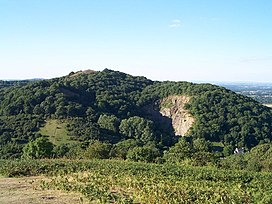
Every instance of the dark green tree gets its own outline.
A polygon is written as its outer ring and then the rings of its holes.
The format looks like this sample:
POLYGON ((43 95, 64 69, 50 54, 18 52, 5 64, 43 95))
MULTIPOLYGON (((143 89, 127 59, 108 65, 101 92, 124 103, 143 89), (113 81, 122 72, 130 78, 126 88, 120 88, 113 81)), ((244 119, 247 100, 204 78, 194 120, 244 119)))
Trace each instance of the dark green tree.
POLYGON ((137 116, 133 116, 135 117, 130 117, 132 118, 122 120, 120 126, 119 125, 120 133, 122 134, 127 138, 137 139, 143 141, 141 142, 146 142, 151 141, 155 139, 155 135, 153 131, 153 122, 137 116))
POLYGON ((97 140, 93 140, 95 141, 91 141, 91 142, 86 150, 84 154, 84 157, 88 159, 107 159, 109 158, 109 154, 111 149, 111 145, 110 144, 105 142, 101 142, 97 140))
POLYGON ((131 149, 140 145, 139 142, 133 139, 127 139, 129 140, 125 140, 113 145, 113 146, 110 153, 111 157, 119 158, 122 159, 126 159, 127 157, 128 151, 131 149))
POLYGON ((108 130, 114 133, 118 133, 118 129, 120 122, 120 121, 116 116, 112 115, 101 114, 99 118, 97 123, 99 124, 100 128, 102 128, 106 130, 108 130))
POLYGON ((181 137, 178 142, 167 151, 164 154, 164 159, 169 162, 178 163, 179 163, 185 160, 186 159, 190 159, 192 156, 194 152, 194 150, 193 146, 190 142, 186 141, 186 138, 182 137, 181 137))
POLYGON ((48 140, 48 138, 42 137, 40 137, 33 141, 31 141, 26 145, 25 145, 23 149, 23 153, 22 157, 24 158, 33 159, 50 158, 52 155, 54 146, 53 143, 48 140))
POLYGON ((154 147, 148 146, 145 146, 141 147, 135 147, 129 150, 127 154, 127 159, 129 160, 139 162, 137 161, 146 162, 155 162, 156 158, 160 156, 160 153, 158 149, 154 147))

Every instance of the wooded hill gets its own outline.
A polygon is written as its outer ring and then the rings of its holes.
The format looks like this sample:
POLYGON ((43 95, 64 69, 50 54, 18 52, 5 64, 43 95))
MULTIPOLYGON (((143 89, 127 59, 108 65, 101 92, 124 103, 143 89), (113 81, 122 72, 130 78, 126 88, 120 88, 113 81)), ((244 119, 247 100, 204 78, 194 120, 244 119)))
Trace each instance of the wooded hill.
POLYGON ((116 71, 106 69, 100 72, 95 71, 71 73, 65 77, 30 82, 15 86, 3 86, 0 90, 0 158, 21 157, 23 146, 29 142, 41 137, 41 130, 47 122, 54 119, 65 125, 67 133, 71 141, 80 142, 81 146, 86 146, 96 140, 115 146, 126 143, 127 150, 131 147, 142 147, 149 145, 157 149, 159 154, 175 144, 179 137, 175 135, 175 129, 165 121, 171 122, 171 118, 160 115, 161 101, 168 96, 190 96, 190 101, 184 106, 194 119, 193 125, 185 135, 187 141, 192 142, 198 139, 215 144, 220 144, 218 148, 211 148, 206 151, 225 151, 225 155, 230 154, 237 147, 243 147, 249 149, 259 144, 271 142, 272 116, 271 109, 262 105, 250 98, 235 93, 225 88, 209 84, 197 84, 186 82, 167 82, 152 81, 144 77, 137 77, 116 71), (156 111, 163 120, 159 119, 152 114, 156 111))

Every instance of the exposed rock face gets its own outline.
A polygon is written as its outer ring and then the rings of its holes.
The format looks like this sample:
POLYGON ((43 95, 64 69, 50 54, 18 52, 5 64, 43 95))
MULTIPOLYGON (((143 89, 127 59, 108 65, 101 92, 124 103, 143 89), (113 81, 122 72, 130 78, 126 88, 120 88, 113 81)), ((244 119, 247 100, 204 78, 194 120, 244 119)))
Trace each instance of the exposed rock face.
POLYGON ((189 111, 184 108, 185 104, 189 102, 190 98, 191 97, 185 96, 169 96, 160 101, 160 111, 161 115, 170 118, 176 135, 180 136, 184 136, 192 126, 195 120, 189 112, 189 111))
POLYGON ((96 71, 88 69, 86 70, 82 70, 84 71, 81 70, 76 72, 72 72, 67 76, 71 77, 75 77, 82 74, 91 74, 96 73, 96 71))

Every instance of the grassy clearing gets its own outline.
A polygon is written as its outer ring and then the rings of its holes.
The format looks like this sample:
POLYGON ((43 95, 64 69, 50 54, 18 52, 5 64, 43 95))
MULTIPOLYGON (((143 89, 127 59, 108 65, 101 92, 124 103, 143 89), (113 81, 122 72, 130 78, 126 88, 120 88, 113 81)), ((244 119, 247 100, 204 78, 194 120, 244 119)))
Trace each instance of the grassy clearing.
POLYGON ((75 141, 71 140, 71 136, 68 135, 68 131, 66 129, 66 121, 62 120, 52 119, 48 120, 47 119, 45 126, 40 129, 39 133, 44 136, 48 136, 50 141, 54 144, 57 145, 63 144, 66 143, 75 143, 75 141))

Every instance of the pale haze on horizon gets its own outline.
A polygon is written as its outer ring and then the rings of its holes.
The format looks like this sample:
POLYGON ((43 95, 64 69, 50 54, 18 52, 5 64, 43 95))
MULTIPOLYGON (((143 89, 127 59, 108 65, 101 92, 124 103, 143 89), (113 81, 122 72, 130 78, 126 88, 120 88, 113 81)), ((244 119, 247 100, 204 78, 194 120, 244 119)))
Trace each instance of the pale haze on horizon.
POLYGON ((268 0, 257 1, 253 0, 204 0, 169 0, 148 1, 140 0, 91 0, 23 0, 0 0, 0 79, 14 79, 51 78, 65 75, 72 71, 88 69, 99 70, 106 68, 146 77, 155 80, 196 81, 228 81, 271 82, 272 72, 272 1, 268 0))

